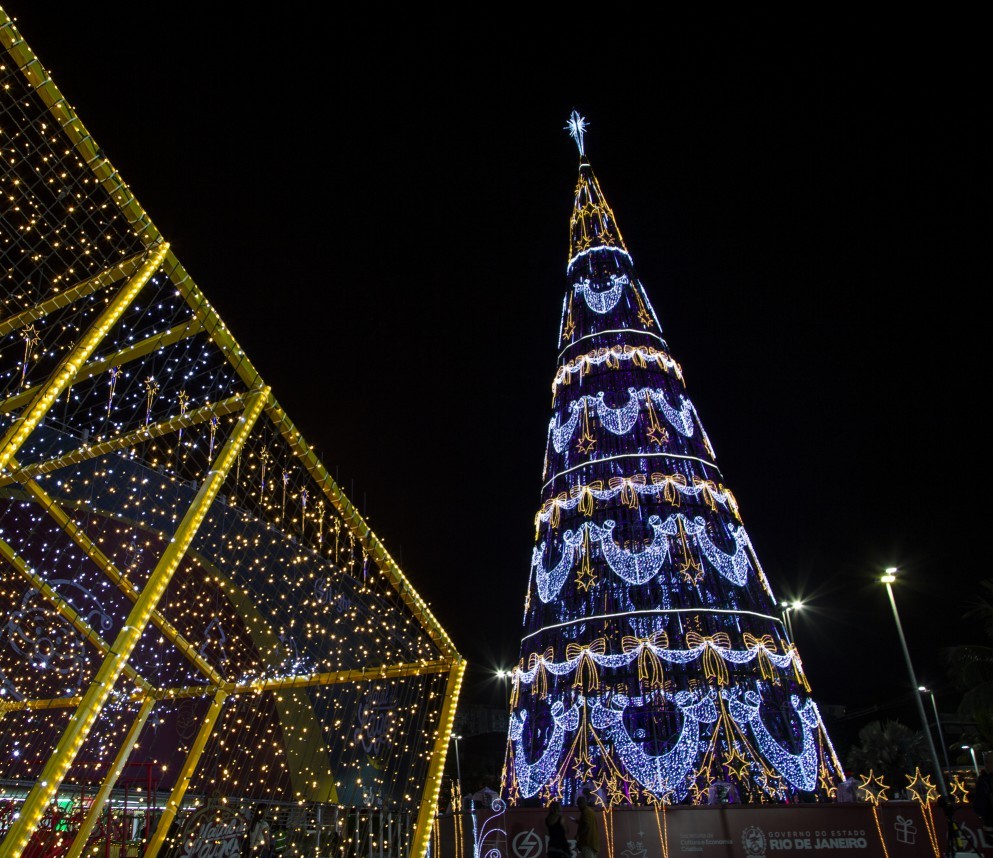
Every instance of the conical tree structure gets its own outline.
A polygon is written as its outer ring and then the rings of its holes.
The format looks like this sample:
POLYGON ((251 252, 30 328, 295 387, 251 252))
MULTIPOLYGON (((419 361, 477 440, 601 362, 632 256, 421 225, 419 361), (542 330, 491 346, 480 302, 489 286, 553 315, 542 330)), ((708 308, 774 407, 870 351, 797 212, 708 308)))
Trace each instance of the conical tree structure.
POLYGON ((657 317, 583 149, 584 120, 575 112, 569 124, 582 156, 570 229, 570 248, 541 494, 525 611, 520 663, 514 673, 504 791, 511 802, 531 798, 572 800, 587 786, 609 803, 697 802, 712 782, 734 782, 754 800, 781 801, 802 792, 829 791, 842 772, 812 698, 796 646, 790 640, 730 489, 725 486, 710 440, 687 393, 681 366, 670 354, 657 317))

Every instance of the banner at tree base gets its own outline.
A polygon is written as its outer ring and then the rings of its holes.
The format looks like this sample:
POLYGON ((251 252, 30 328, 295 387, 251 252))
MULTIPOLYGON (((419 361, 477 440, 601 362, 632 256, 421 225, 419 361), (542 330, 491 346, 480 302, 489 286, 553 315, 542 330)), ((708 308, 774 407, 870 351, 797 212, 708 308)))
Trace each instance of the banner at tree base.
MULTIPOLYGON (((938 858, 945 853, 946 821, 942 810, 911 801, 891 801, 876 806, 869 804, 736 805, 597 809, 602 858, 670 858, 686 855, 696 858, 938 858)), ((546 810, 541 808, 506 808, 501 800, 492 808, 437 818, 431 852, 432 858, 544 858, 547 854, 546 810)), ((985 837, 980 819, 969 809, 961 806, 956 812, 956 822, 972 834, 981 854, 993 854, 993 840, 985 837)), ((566 807, 563 812, 570 841, 575 837, 578 810, 566 807)))

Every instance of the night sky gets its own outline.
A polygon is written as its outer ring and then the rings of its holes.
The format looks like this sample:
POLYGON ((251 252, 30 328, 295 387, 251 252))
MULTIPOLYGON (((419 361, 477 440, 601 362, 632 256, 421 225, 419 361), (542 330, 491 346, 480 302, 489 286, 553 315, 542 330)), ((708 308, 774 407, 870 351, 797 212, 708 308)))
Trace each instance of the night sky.
POLYGON ((878 575, 889 564, 902 568, 896 598, 921 680, 932 683, 944 712, 956 699, 941 670, 941 647, 984 640, 979 625, 961 619, 989 567, 991 459, 989 446, 991 169, 989 10, 973 19, 933 7, 926 18, 828 12, 659 13, 659 20, 573 14, 551 25, 477 6, 470 21, 429 8, 333 12, 331 5, 282 2, 258 14, 220 17, 209 4, 59 6, 10 0, 4 7, 304 433, 369 519, 471 663, 467 700, 501 700, 493 669, 516 663, 550 402, 578 153, 562 126, 574 107, 590 121, 586 150, 648 291, 772 586, 780 598, 805 599, 793 627, 817 699, 867 718, 913 718, 895 627, 878 575))

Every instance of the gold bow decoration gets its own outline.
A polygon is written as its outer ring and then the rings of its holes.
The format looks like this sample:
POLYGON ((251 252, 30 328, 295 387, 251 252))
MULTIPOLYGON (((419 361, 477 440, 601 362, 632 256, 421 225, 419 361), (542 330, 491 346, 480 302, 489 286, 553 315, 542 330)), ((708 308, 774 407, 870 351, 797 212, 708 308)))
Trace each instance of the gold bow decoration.
MULTIPOLYGON (((642 348, 626 345, 624 348, 624 354, 630 358, 634 366, 640 368, 644 368, 647 366, 647 362, 645 358, 645 353, 642 348)), ((652 350, 649 348, 649 355, 651 355, 652 350)))
POLYGON ((647 684, 653 688, 661 687, 664 679, 662 663, 658 656, 653 650, 668 648, 668 637, 665 631, 660 631, 648 637, 623 636, 621 643, 622 650, 625 654, 638 650, 638 677, 640 682, 647 684))
POLYGON ((717 679, 717 684, 723 686, 729 684, 729 673, 726 664, 719 650, 731 650, 731 643, 729 635, 724 632, 718 632, 711 636, 704 636, 692 631, 687 633, 686 638, 687 647, 691 649, 703 648, 703 663, 705 679, 717 679))
POLYGON ((698 477, 693 477, 693 483, 694 489, 701 493, 705 501, 711 510, 716 510, 716 502, 714 494, 718 488, 712 480, 705 480, 698 477))
POLYGON ((769 657, 769 652, 778 652, 776 644, 770 635, 756 637, 746 631, 743 635, 744 644, 747 649, 755 652, 760 671, 761 677, 778 684, 779 680, 778 674, 774 669, 769 657))
POLYGON ((569 643, 566 648, 566 659, 571 661, 578 658, 573 684, 574 688, 579 688, 585 692, 598 686, 599 682, 598 669, 592 655, 604 655, 606 651, 606 638, 599 638, 586 645, 575 643, 569 643))
POLYGON ((528 658, 528 671, 537 670, 534 683, 534 687, 539 697, 544 698, 548 696, 548 691, 547 672, 545 666, 546 662, 554 662, 554 648, 548 647, 544 652, 540 653, 532 652, 528 658))
POLYGON ((657 486, 662 486, 663 496, 664 500, 670 504, 678 507, 681 503, 681 496, 680 487, 685 488, 687 484, 687 480, 685 476, 680 474, 667 475, 655 472, 651 476, 652 483, 657 486))
POLYGON ((548 516, 549 523, 552 529, 558 529, 561 517, 561 505, 568 500, 568 496, 566 492, 561 492, 560 494, 545 501, 536 517, 535 521, 536 531, 538 529, 541 516, 548 516))
POLYGON ((594 509, 595 498, 592 491, 603 491, 604 484, 602 480, 598 480, 588 484, 581 484, 573 487, 570 491, 571 498, 579 498, 578 509, 580 513, 588 517, 592 516, 594 509))
POLYGON ((628 477, 611 477, 608 483, 610 489, 621 489, 620 497, 623 504, 632 509, 637 509, 639 505, 638 493, 636 487, 642 487, 646 485, 646 475, 642 474, 638 474, 628 477))

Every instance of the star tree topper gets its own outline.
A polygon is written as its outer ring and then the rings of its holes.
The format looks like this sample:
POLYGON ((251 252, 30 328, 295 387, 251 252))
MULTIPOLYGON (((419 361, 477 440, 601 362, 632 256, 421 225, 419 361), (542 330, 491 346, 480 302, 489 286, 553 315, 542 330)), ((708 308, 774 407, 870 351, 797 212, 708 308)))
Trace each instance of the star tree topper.
POLYGON ((564 129, 569 131, 570 135, 576 142, 580 155, 585 156, 583 137, 588 127, 586 120, 574 109, 564 129))

